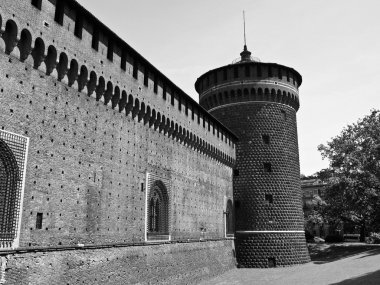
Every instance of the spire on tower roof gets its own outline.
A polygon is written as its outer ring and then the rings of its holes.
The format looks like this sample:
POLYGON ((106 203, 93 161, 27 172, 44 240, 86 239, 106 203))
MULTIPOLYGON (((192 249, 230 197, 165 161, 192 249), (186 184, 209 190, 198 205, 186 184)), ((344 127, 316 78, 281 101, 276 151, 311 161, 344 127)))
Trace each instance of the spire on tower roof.
POLYGON ((243 17, 244 33, 244 48, 243 52, 240 53, 241 57, 241 61, 251 61, 251 53, 252 52, 248 51, 246 43, 246 37, 245 20, 245 12, 243 9, 243 17))
POLYGON ((260 59, 251 56, 251 52, 247 49, 246 38, 245 19, 245 12, 243 9, 243 18, 244 36, 244 48, 242 52, 240 54, 240 58, 235 59, 232 63, 233 64, 244 62, 260 62, 260 59))

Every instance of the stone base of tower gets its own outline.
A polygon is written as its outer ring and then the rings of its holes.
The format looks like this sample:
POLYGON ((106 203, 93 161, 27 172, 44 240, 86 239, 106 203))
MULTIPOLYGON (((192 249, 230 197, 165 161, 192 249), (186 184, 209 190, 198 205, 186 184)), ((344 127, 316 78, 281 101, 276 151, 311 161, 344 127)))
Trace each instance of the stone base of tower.
POLYGON ((248 268, 257 268, 280 267, 290 266, 310 262, 310 258, 305 239, 305 236, 303 232, 279 232, 263 233, 241 232, 236 232, 235 235, 237 263, 239 267, 248 268))

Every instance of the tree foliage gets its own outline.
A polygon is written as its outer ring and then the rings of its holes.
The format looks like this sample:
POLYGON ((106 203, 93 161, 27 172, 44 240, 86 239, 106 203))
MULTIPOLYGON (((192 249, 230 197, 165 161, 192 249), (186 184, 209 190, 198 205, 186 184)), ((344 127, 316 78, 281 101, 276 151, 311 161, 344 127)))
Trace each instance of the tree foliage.
POLYGON ((376 230, 380 230, 380 117, 380 110, 372 110, 370 114, 357 122, 346 127, 339 135, 335 137, 325 145, 319 145, 318 149, 321 153, 323 158, 329 159, 330 163, 330 167, 319 172, 318 174, 319 178, 329 182, 330 186, 326 189, 325 200, 327 204, 324 210, 331 221, 339 221, 348 222, 360 226, 361 232, 361 239, 364 239, 365 229, 376 230))
POLYGON ((304 213, 305 227, 309 232, 313 232, 313 229, 315 225, 322 225, 325 221, 324 213, 324 209, 326 206, 325 200, 324 202, 319 195, 313 195, 312 199, 304 201, 304 213))

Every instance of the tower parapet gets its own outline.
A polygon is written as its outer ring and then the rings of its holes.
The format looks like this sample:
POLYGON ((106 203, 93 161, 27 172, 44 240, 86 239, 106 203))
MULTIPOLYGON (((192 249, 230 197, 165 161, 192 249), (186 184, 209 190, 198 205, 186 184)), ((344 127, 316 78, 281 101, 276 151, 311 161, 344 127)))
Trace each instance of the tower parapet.
POLYGON ((235 63, 211 70, 207 72, 197 79, 195 84, 195 88, 199 94, 200 101, 200 105, 206 109, 211 111, 213 109, 223 105, 240 102, 255 101, 260 101, 275 102, 287 105, 293 108, 297 111, 299 108, 299 91, 298 89, 302 82, 302 77, 295 69, 274 63, 264 63, 253 60, 250 55, 251 53, 245 48, 241 55, 241 60, 235 63))
POLYGON ((252 60, 251 54, 245 46, 239 62, 208 71, 196 80, 195 87, 199 94, 201 105, 239 137, 236 147, 236 164, 234 172, 234 188, 235 230, 237 257, 239 265, 243 267, 261 267, 284 266, 303 263, 309 261, 309 257, 304 236, 302 204, 299 174, 299 156, 297 134, 296 113, 299 107, 299 93, 298 89, 302 82, 302 76, 294 69, 274 63, 263 63, 252 60))
POLYGON ((53 1, 43 0, 29 1, 12 2, 0 8, 0 29, 2 33, 0 40, 0 51, 12 56, 75 89, 92 97, 119 112, 133 117, 147 125, 165 133, 189 146, 197 146, 221 160, 233 164, 233 147, 235 136, 214 118, 195 101, 141 55, 75 0, 61 0, 53 1), (29 11, 33 11, 33 21, 29 21, 31 16, 29 11))

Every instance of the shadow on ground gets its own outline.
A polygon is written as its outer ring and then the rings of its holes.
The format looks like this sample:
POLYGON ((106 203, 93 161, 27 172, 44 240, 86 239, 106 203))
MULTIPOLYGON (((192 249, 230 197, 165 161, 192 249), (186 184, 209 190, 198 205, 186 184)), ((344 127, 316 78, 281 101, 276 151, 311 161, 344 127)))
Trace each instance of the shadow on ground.
POLYGON ((367 254, 359 258, 364 258, 370 256, 380 254, 380 247, 376 247, 369 245, 363 244, 359 244, 355 245, 342 243, 343 244, 309 244, 308 247, 311 259, 314 264, 322 264, 332 262, 355 255, 363 253, 367 254))
POLYGON ((376 285, 380 284, 380 270, 373 272, 365 274, 365 275, 349 279, 347 279, 337 283, 332 283, 329 285, 355 285, 359 284, 368 285, 376 285))

